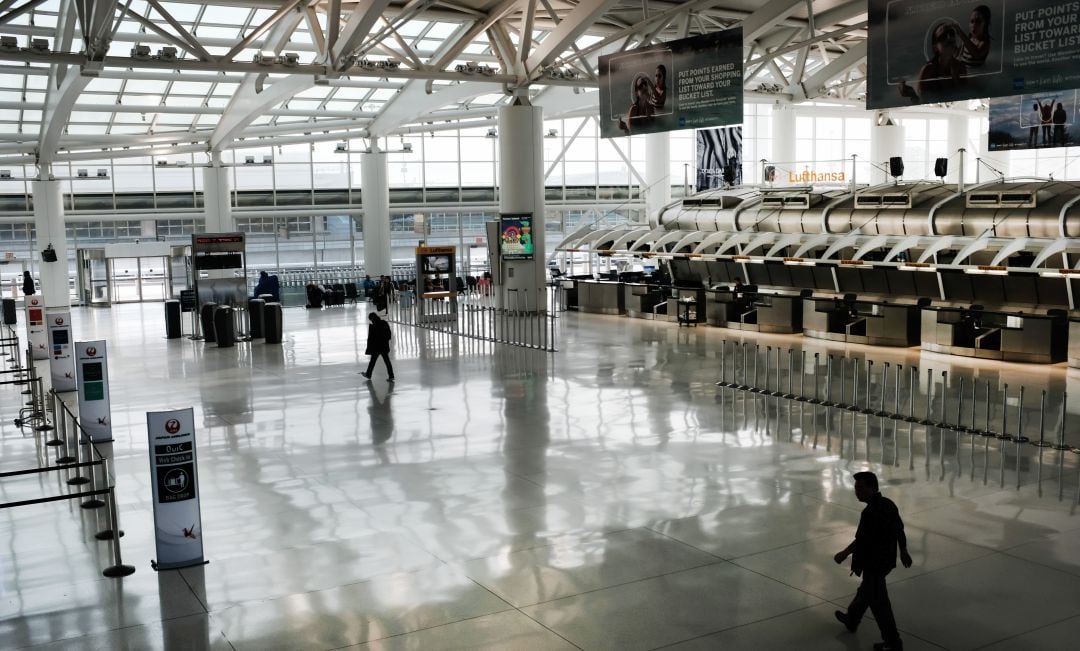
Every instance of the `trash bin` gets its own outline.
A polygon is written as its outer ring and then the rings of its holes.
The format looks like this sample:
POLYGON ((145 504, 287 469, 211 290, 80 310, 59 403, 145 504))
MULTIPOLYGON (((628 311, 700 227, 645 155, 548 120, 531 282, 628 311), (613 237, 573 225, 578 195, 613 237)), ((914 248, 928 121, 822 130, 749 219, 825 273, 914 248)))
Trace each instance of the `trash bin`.
POLYGON ((15 325, 17 322, 16 306, 15 299, 5 298, 2 302, 3 323, 6 325, 15 325))
POLYGON ((215 337, 218 347, 232 347, 235 343, 235 333, 233 321, 233 311, 230 306, 222 305, 217 305, 214 311, 213 317, 215 337))
POLYGON ((166 339, 176 339, 182 337, 182 327, 181 308, 180 301, 174 299, 165 301, 166 339))
POLYGON ((275 302, 265 303, 263 311, 263 324, 265 340, 266 344, 281 344, 283 335, 283 316, 281 304, 275 302))
POLYGON ((264 337, 264 308, 266 301, 260 298, 248 300, 248 309, 250 329, 250 337, 253 339, 264 337))
POLYGON ((203 338, 207 343, 211 343, 215 342, 214 318, 213 317, 217 304, 213 302, 202 303, 200 310, 200 320, 203 338))

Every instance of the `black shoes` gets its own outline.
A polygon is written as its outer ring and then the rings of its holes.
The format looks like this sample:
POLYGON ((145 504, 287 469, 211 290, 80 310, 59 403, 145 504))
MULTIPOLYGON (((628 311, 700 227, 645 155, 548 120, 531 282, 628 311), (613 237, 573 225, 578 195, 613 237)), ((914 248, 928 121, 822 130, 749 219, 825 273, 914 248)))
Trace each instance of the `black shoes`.
POLYGON ((903 646, 901 641, 893 642, 879 642, 874 644, 873 647, 874 651, 902 651, 903 646))
POLYGON ((840 610, 836 610, 834 613, 836 619, 846 627, 848 631, 853 633, 857 630, 858 624, 851 621, 846 613, 840 610))
POLYGON ((388 379, 389 382, 394 382, 395 380, 396 379, 392 376, 388 377, 388 379))
POLYGON ((371 377, 370 374, 369 374, 365 372, 360 372, 360 376, 361 374, 365 379, 369 379, 370 381, 371 377))

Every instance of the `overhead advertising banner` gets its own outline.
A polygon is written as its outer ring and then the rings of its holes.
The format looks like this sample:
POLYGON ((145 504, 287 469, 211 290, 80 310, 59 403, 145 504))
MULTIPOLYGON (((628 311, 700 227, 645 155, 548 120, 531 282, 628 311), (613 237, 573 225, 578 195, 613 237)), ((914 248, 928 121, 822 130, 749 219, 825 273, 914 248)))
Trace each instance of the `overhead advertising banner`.
POLYGON ((992 99, 989 103, 989 123, 988 146, 990 151, 1074 146, 1080 142, 1080 127, 1078 117, 1078 92, 1073 90, 1031 94, 992 99))
POLYGON ((33 359, 38 360, 45 359, 49 357, 45 319, 45 310, 43 298, 39 296, 30 296, 25 298, 25 303, 27 330, 27 338, 31 348, 33 359))
POLYGON ((153 504, 157 558, 152 565, 156 570, 180 568, 204 563, 194 428, 193 408, 147 413, 151 480, 153 488, 153 504))
POLYGON ((78 374, 79 423, 93 442, 103 442, 112 441, 111 412, 108 381, 107 352, 106 340, 75 342, 75 352, 78 374))
POLYGON ((696 184, 696 191, 725 187, 725 183, 733 185, 741 185, 743 181, 742 168, 742 126, 711 129, 701 129, 696 132, 697 167, 696 184))
POLYGON ((1044 0, 869 0, 868 83, 867 108, 881 108, 1072 89, 1080 85, 1080 1, 1044 0))
POLYGON ((600 114, 601 136, 605 138, 692 128, 740 124, 743 118, 743 40, 741 27, 599 57, 600 114))
POLYGON ((66 310, 48 310, 45 317, 47 325, 51 383, 53 390, 57 392, 75 391, 77 387, 70 313, 66 310))

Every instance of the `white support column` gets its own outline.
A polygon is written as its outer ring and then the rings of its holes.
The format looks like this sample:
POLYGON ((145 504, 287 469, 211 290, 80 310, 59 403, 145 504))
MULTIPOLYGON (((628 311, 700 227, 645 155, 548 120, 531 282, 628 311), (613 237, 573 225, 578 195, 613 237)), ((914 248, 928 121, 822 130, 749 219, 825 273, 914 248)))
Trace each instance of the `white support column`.
POLYGON ((871 126, 871 161, 875 166, 870 173, 869 184, 883 183, 889 181, 888 170, 888 162, 891 157, 902 156, 904 151, 904 136, 903 127, 895 123, 887 112, 875 112, 874 120, 871 126), (883 167, 885 171, 878 169, 883 167))
POLYGON ((660 210, 671 201, 671 190, 672 180, 670 176, 670 132, 665 132, 647 134, 646 139, 646 159, 645 180, 647 187, 645 196, 647 216, 642 221, 646 223, 655 216, 659 214, 660 210))
POLYGON ((221 165, 220 154, 213 154, 213 161, 209 167, 203 169, 203 182, 205 225, 206 232, 231 232, 236 230, 235 223, 232 214, 230 169, 221 165))
MULTIPOLYGON (((42 293, 46 309, 68 309, 70 305, 70 297, 68 283, 69 270, 61 182, 54 180, 32 180, 33 202, 38 251, 44 250, 51 244, 57 258, 56 262, 42 262, 40 266, 42 293)), ((43 169, 41 174, 48 177, 48 173, 43 169)))
POLYGON ((948 136, 947 153, 943 154, 949 159, 948 173, 946 180, 950 183, 956 183, 959 179, 958 174, 961 168, 958 150, 962 148, 966 149, 965 155, 965 176, 972 176, 973 170, 969 171, 970 166, 974 163, 973 153, 968 145, 968 117, 953 115, 948 118, 948 136))
POLYGON ((390 230, 389 192, 386 153, 378 150, 377 140, 373 139, 369 152, 361 153, 361 193, 363 212, 362 224, 364 249, 363 261, 365 274, 376 278, 380 275, 390 275, 392 266, 390 230))
MULTIPOLYGON (((773 106, 771 121, 772 131, 772 153, 767 160, 787 164, 794 163, 796 158, 795 142, 796 138, 796 129, 795 110, 793 105, 785 103, 778 103, 773 106)), ((758 165, 760 161, 745 161, 744 164, 758 165)), ((782 176, 778 169, 778 177, 782 176)))
POLYGON ((544 177, 542 136, 543 122, 542 108, 517 99, 513 105, 500 107, 498 116, 499 146, 499 208, 501 213, 527 213, 532 215, 532 237, 534 248, 534 260, 504 260, 498 293, 505 307, 526 309, 525 305, 514 305, 514 299, 507 300, 509 295, 528 296, 528 309, 537 310, 538 297, 546 297, 546 267, 544 177))

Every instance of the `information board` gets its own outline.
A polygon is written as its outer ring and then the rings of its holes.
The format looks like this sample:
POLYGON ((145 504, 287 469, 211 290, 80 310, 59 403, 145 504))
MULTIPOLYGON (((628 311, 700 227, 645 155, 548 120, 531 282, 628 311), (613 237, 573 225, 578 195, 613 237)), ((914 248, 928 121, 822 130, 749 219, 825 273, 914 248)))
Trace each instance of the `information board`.
POLYGON ((157 570, 181 568, 204 563, 193 410, 193 408, 147 413, 151 482, 153 489, 153 504, 155 527, 156 559, 152 566, 157 570))
POLYGON ((93 443, 113 441, 111 417, 111 408, 109 395, 106 340, 96 341, 76 342, 75 347, 76 364, 78 373, 79 422, 93 443))
POLYGON ((73 351, 73 340, 70 319, 70 312, 66 310, 47 310, 45 316, 47 324, 49 357, 52 389, 58 392, 76 391, 77 387, 75 362, 73 351))

